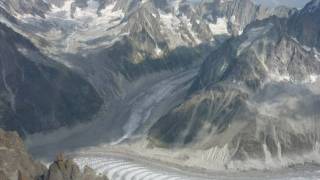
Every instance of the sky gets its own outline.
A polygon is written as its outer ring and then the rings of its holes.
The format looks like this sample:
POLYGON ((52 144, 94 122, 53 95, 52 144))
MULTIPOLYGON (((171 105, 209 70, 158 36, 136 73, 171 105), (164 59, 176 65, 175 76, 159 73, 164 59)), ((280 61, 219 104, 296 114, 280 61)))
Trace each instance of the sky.
POLYGON ((304 6, 306 3, 310 1, 311 0, 255 0, 256 2, 264 4, 270 6, 284 5, 294 7, 300 8, 304 6))
MULTIPOLYGON (((295 7, 299 8, 303 7, 306 3, 310 1, 311 0, 252 0, 255 1, 258 3, 261 3, 265 5, 271 6, 275 6, 284 5, 291 7, 295 7)), ((189 0, 192 2, 196 2, 201 0, 189 0)))

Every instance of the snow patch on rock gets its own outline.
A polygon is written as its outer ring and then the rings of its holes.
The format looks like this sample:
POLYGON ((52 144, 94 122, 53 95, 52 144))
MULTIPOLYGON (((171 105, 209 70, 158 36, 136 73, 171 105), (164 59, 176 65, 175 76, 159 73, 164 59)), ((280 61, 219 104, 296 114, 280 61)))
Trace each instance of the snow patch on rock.
POLYGON ((228 29, 228 22, 226 18, 218 18, 216 24, 210 23, 209 22, 209 27, 213 35, 220 35, 229 34, 228 29))

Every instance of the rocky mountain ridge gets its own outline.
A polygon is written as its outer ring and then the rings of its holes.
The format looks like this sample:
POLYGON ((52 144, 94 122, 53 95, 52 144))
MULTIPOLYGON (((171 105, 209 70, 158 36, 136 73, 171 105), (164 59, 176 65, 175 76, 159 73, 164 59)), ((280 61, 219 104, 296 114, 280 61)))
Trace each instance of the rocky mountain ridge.
POLYGON ((50 59, 42 54, 30 41, 3 24, 0 24, 0 40, 1 46, 0 50, 1 54, 1 63, 0 68, 2 72, 0 76, 2 80, 0 83, 1 95, 0 102, 1 106, 0 127, 5 129, 18 131, 22 135, 37 132, 43 130, 48 130, 62 126, 70 126, 76 123, 76 121, 81 122, 88 121, 88 118, 98 111, 102 103, 101 99, 91 85, 76 73, 50 59))
POLYGON ((45 167, 39 163, 33 161, 30 155, 28 155, 24 146, 23 141, 19 137, 17 133, 10 132, 6 132, 1 129, 0 130, 0 177, 5 180, 18 179, 18 169, 21 175, 22 174, 29 179, 35 179, 39 177, 45 171, 45 167))
MULTIPOLYGON (((39 103, 34 103, 33 108, 20 108, 25 112, 9 113, 18 104, 12 99, 21 100, 12 89, 24 93, 24 89, 5 88, 3 84, 3 93, 7 99, 5 104, 10 106, 4 113, 33 120, 34 124, 16 117, 14 123, 3 117, 2 126, 7 129, 16 130, 23 134, 32 134, 38 132, 51 130, 84 122, 103 119, 114 112, 109 112, 113 104, 119 104, 130 93, 129 84, 156 72, 171 71, 193 68, 202 62, 203 57, 207 55, 208 47, 216 47, 232 34, 239 34, 246 25, 252 21, 273 15, 286 16, 290 15, 294 10, 285 8, 279 9, 269 9, 258 6, 247 0, 243 1, 203 1, 197 4, 191 4, 186 1, 161 1, 153 0, 147 1, 97 0, 56 0, 44 1, 40 0, 28 1, 22 0, 6 1, 2 0, 0 4, 1 14, 0 21, 14 31, 22 35, 14 39, 10 39, 10 43, 14 44, 22 39, 31 41, 37 53, 29 53, 29 48, 21 47, 17 53, 31 61, 39 60, 43 64, 59 64, 64 71, 72 73, 72 85, 66 85, 67 80, 59 81, 54 87, 68 87, 53 92, 57 95, 43 97, 42 93, 38 93, 39 103), (58 96, 59 102, 49 98, 58 96), (83 84, 83 88, 79 88, 75 83, 83 84), (69 100, 62 100, 62 97, 70 97, 69 100), (47 104, 45 106, 37 107, 41 103, 47 104), (79 104, 86 103, 89 107, 79 104), (73 85, 76 89, 69 87, 73 85), (41 117, 41 122, 37 123, 41 117)), ((126 119, 116 121, 124 126, 126 119)), ((41 88, 47 88, 52 83, 40 88, 39 91, 44 92, 41 88)), ((37 75, 45 80, 45 74, 37 75)), ((58 72, 59 78, 65 76, 58 72)), ((4 45, 1 50, 7 51, 4 45)), ((12 46, 12 51, 18 47, 12 46)), ((28 87, 32 87, 31 82, 28 87)))
MULTIPOLYGON (((314 0, 301 10, 289 9, 284 7, 268 8, 256 5, 248 0, 205 0, 194 4, 181 0, 147 0, 143 1, 137 0, 16 0, 10 1, 0 0, 0 11, 1 74, 0 89, 0 127, 11 130, 16 130, 23 135, 28 135, 35 151, 40 147, 42 152, 55 151, 61 147, 74 148, 113 141, 117 144, 129 139, 142 136, 149 132, 150 147, 156 146, 181 149, 186 148, 200 150, 202 156, 196 158, 226 168, 248 168, 257 168, 255 162, 262 162, 261 167, 285 166, 299 162, 312 161, 312 157, 318 155, 319 125, 318 119, 319 94, 318 85, 320 71, 319 50, 319 19, 319 0, 314 0), (198 66, 203 63, 201 70, 193 83, 198 66), (54 135, 40 133, 57 130, 54 135)), ((63 161, 61 166, 56 162, 52 167, 52 171, 57 172, 59 178, 66 176, 61 167, 66 167, 67 172, 79 170, 72 163, 63 161)))
POLYGON ((228 40, 219 48, 211 53, 203 65, 197 78, 190 91, 193 92, 187 100, 159 120, 152 128, 150 134, 150 141, 154 144, 164 147, 192 148, 204 150, 204 160, 228 168, 258 168, 254 162, 259 161, 262 168, 269 168, 280 167, 302 162, 314 162, 313 157, 319 153, 318 147, 319 135, 319 114, 317 109, 320 101, 318 86, 320 71, 319 50, 317 46, 320 29, 314 15, 318 13, 318 1, 311 1, 305 8, 288 18, 281 18, 273 17, 260 21, 255 22, 246 27, 242 35, 228 40), (243 166, 244 161, 247 167, 243 166))
POLYGON ((31 156, 27 152, 25 148, 22 140, 17 133, 13 132, 6 132, 1 129, 0 130, 0 180, 107 180, 106 176, 97 176, 95 172, 91 169, 86 166, 82 173, 78 166, 71 160, 66 160, 63 155, 59 155, 54 163, 50 165, 48 171, 45 166, 33 160, 31 156))
MULTIPOLYGON (((249 0, 222 1, 218 0, 214 1, 204 1, 195 5, 180 0, 170 1, 142 1, 138 0, 126 1, 97 1, 93 0, 85 1, 74 0, 60 1, 51 1, 45 2, 38 0, 26 6, 23 1, 14 1, 11 3, 3 3, 2 7, 5 11, 18 19, 22 24, 22 29, 30 34, 35 33, 32 31, 40 31, 35 34, 55 45, 49 49, 45 49, 54 53, 78 53, 82 50, 108 46, 112 45, 122 37, 128 37, 133 40, 132 45, 139 43, 147 46, 133 46, 141 53, 146 53, 154 57, 157 57, 180 46, 196 46, 202 43, 210 43, 217 36, 226 36, 234 33, 239 35, 247 24, 257 19, 262 19, 272 15, 277 15, 282 17, 286 17, 295 11, 284 7, 271 9, 256 5, 249 0), (50 31, 43 27, 38 27, 45 24, 51 28, 50 31), (34 10, 31 14, 29 9, 34 10), (67 32, 61 32, 62 29, 67 32), (42 9, 37 11, 34 9, 42 9), (66 43, 66 47, 62 46, 66 43)), ((134 59, 144 58, 143 54, 137 54, 134 59)))

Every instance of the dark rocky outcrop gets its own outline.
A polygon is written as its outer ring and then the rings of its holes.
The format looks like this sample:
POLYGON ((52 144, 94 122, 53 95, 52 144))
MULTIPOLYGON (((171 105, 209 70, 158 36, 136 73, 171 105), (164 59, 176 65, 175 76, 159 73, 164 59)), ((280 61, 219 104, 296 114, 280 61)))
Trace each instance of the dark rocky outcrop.
POLYGON ((320 48, 320 19, 314 17, 320 17, 320 12, 319 7, 320 1, 316 0, 313 0, 309 3, 308 3, 304 9, 298 13, 294 14, 294 16, 290 18, 289 23, 288 21, 289 29, 289 33, 293 36, 303 44, 310 47, 315 47, 320 48))
POLYGON ((71 160, 65 159, 62 154, 58 155, 54 163, 50 165, 48 171, 47 168, 41 164, 33 160, 31 156, 27 152, 25 148, 22 140, 17 133, 13 132, 6 132, 0 129, 0 179, 3 180, 68 180, 108 180, 108 178, 104 176, 97 176, 95 172, 91 168, 87 167, 84 168, 83 172, 81 172, 78 166, 71 160))
POLYGON ((44 166, 39 163, 34 161, 30 155, 27 152, 22 141, 17 133, 13 132, 6 132, 1 129, 0 130, 0 179, 18 179, 18 177, 21 177, 21 180, 34 180, 40 177, 45 173, 46 169, 44 166))
POLYGON ((104 176, 97 176, 95 172, 90 168, 86 166, 84 169, 83 173, 81 172, 79 168, 72 160, 65 160, 62 154, 60 154, 52 165, 50 165, 49 169, 45 176, 44 180, 107 180, 108 178, 104 176))

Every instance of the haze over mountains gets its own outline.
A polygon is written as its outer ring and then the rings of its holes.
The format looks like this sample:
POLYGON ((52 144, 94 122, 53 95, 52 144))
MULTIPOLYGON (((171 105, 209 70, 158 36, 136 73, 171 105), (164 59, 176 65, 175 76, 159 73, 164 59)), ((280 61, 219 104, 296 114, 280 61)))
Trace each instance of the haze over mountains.
POLYGON ((270 6, 277 6, 284 5, 290 7, 295 7, 300 8, 305 6, 309 1, 307 0, 256 0, 257 3, 259 3, 270 6))
MULTIPOLYGON (((318 108, 320 104, 319 78, 320 72, 320 17, 320 0, 312 0, 303 9, 289 8, 284 6, 270 7, 258 5, 248 0, 221 0, 192 2, 184 0, 33 0, 0 0, 0 78, 0 128, 18 131, 25 139, 32 153, 42 157, 48 157, 62 150, 72 151, 85 147, 98 147, 102 144, 145 144, 131 151, 146 151, 155 152, 159 150, 179 152, 178 162, 183 165, 191 163, 207 168, 236 169, 260 169, 282 167, 305 162, 317 162, 319 151, 319 115, 318 108)), ((167 157, 175 159, 169 152, 167 157)))
MULTIPOLYGON (((254 0, 253 2, 257 3, 258 4, 262 4, 262 5, 271 7, 280 6, 294 7, 299 8, 303 7, 310 1, 306 0, 254 0)), ((191 2, 196 3, 202 1, 200 0, 190 0, 191 2)))

